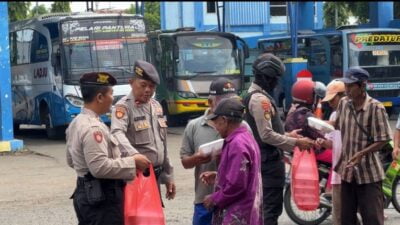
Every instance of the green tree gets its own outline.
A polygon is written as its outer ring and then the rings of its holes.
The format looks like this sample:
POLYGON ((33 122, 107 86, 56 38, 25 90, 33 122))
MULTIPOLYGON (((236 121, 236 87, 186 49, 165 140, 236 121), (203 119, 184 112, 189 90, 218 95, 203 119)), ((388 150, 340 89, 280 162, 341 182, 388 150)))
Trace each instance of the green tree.
POLYGON ((149 31, 159 30, 161 26, 160 21, 160 2, 147 2, 148 1, 144 2, 144 4, 145 9, 144 18, 145 21, 149 31))
POLYGON ((34 7, 33 7, 31 11, 30 12, 30 17, 33 17, 44 14, 49 13, 48 9, 45 7, 46 6, 42 4, 34 7))
POLYGON ((350 15, 350 11, 348 8, 348 4, 345 2, 325 2, 324 7, 323 5, 324 17, 325 27, 335 27, 339 26, 346 25, 349 17, 350 15))
POLYGON ((348 8, 352 14, 352 15, 356 17, 357 19, 358 24, 362 24, 370 22, 369 21, 369 2, 348 2, 348 8))
POLYGON ((51 8, 51 12, 53 13, 60 12, 71 12, 70 3, 71 2, 66 2, 56 1, 52 4, 51 8))
POLYGON ((32 3, 22 1, 18 2, 14 1, 10 1, 9 3, 8 1, 8 7, 9 21, 12 22, 19 20, 23 20, 28 18, 28 16, 30 5, 32 3))
POLYGON ((131 4, 129 8, 125 10, 125 13, 130 14, 136 14, 136 8, 134 4, 131 4))

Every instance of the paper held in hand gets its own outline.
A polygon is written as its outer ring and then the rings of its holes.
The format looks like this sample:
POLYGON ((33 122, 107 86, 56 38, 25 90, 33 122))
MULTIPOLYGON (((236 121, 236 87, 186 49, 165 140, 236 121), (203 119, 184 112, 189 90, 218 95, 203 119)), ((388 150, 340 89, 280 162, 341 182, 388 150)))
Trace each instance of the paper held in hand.
POLYGON ((308 122, 308 125, 313 128, 318 129, 316 130, 320 131, 325 134, 329 133, 335 130, 335 128, 333 126, 326 122, 322 120, 313 117, 309 117, 307 118, 308 122))
POLYGON ((214 157, 219 154, 221 153, 222 148, 224 140, 225 139, 219 139, 208 143, 202 144, 204 145, 199 146, 199 150, 201 153, 202 154, 207 156, 211 154, 212 154, 212 157, 214 157))

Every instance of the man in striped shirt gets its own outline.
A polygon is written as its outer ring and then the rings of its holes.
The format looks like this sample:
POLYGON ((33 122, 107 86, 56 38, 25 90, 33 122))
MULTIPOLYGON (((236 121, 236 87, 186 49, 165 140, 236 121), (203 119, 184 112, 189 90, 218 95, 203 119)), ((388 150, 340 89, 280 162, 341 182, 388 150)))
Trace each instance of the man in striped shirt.
POLYGON ((345 84, 345 88, 347 95, 340 102, 337 111, 337 118, 335 122, 335 127, 341 131, 342 141, 342 154, 334 170, 341 175, 342 181, 342 188, 341 199, 343 203, 341 213, 342 221, 342 225, 352 225, 356 224, 357 218, 357 209, 359 208, 364 225, 384 225, 382 181, 385 175, 377 152, 391 139, 391 131, 388 120, 388 116, 382 103, 370 97, 366 91, 366 84, 370 74, 365 70, 358 67, 353 67, 346 72, 342 80, 345 84))

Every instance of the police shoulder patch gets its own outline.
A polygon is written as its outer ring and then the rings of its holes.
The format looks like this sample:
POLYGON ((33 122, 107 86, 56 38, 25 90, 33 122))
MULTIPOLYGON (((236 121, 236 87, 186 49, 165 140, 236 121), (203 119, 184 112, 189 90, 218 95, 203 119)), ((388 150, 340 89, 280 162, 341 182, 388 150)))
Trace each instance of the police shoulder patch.
POLYGON ((268 100, 262 100, 261 103, 261 105, 264 111, 267 112, 271 112, 272 106, 270 101, 268 100))
POLYGON ((264 118, 267 120, 271 120, 271 113, 269 112, 264 112, 264 118))
POLYGON ((93 132, 93 134, 94 138, 97 143, 101 143, 103 139, 103 135, 101 131, 97 131, 93 132))
POLYGON ((117 119, 120 119, 124 117, 126 112, 124 107, 118 106, 117 106, 115 111, 115 115, 117 119))

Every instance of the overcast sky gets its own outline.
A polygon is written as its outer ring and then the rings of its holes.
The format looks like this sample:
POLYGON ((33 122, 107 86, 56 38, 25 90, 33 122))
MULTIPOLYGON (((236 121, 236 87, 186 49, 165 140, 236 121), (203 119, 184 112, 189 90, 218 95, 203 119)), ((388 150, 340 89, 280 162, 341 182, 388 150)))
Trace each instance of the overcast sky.
MULTIPOLYGON (((101 2, 94 2, 94 6, 93 4, 94 9, 96 9, 96 4, 98 4, 98 9, 112 8, 113 9, 128 9, 132 3, 133 4, 135 5, 135 1, 119 2, 115 1, 111 1, 105 2, 107 1, 103 1, 101 2)), ((75 1, 70 3, 72 12, 81 12, 86 11, 86 1, 75 1)), ((38 1, 38 5, 42 5, 41 4, 45 5, 47 9, 50 9, 53 2, 44 2, 38 1)), ((36 1, 31 1, 31 8, 35 7, 36 5, 36 1)))

